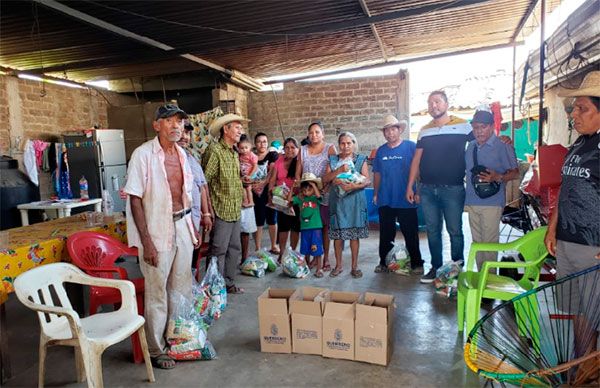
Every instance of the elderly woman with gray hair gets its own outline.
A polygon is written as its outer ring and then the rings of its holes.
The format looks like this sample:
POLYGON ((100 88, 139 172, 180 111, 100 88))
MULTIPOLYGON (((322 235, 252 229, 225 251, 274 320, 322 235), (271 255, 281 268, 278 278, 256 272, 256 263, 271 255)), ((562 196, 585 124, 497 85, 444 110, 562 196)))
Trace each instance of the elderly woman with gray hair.
POLYGON ((342 253, 344 240, 350 240, 352 263, 351 275, 355 278, 362 278, 362 273, 358 266, 359 239, 368 237, 368 226, 366 197, 363 189, 370 184, 366 155, 356 154, 357 144, 356 136, 349 132, 343 132, 338 136, 339 154, 329 156, 329 160, 323 180, 326 183, 332 182, 333 186, 330 192, 329 213, 330 217, 329 238, 334 240, 334 249, 336 261, 336 265, 330 276, 335 277, 342 273, 342 253), (349 179, 341 176, 352 177, 349 179))

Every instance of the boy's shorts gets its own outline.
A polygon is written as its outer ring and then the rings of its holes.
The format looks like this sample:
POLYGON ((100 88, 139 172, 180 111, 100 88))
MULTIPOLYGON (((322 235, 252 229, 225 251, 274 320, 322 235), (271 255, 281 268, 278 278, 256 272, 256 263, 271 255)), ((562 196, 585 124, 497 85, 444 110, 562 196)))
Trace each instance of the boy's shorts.
POLYGON ((306 230, 301 230, 301 245, 300 252, 302 255, 319 256, 323 255, 323 244, 322 229, 310 229, 306 230), (314 244, 316 246, 316 250, 312 252, 311 248, 314 244))

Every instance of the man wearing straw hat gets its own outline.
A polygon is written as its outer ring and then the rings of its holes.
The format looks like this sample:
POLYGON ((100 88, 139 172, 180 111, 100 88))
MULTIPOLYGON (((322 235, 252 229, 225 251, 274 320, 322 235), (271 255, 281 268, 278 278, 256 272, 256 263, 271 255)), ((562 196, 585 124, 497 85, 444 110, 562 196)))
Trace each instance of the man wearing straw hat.
POLYGON ((241 217, 242 193, 242 183, 240 177, 240 168, 238 155, 234 147, 239 141, 244 130, 242 124, 250 121, 241 116, 234 114, 227 114, 211 122, 209 130, 212 137, 219 140, 212 143, 203 156, 203 165, 205 176, 208 186, 215 218, 211 234, 210 255, 218 257, 219 270, 224 276, 228 293, 243 293, 243 289, 236 287, 234 283, 234 276, 241 258, 240 221, 241 217))
POLYGON ((411 264, 410 269, 402 272, 406 274, 423 275, 423 263, 419 246, 417 205, 407 201, 404 194, 407 187, 410 167, 416 148, 415 143, 409 140, 403 140, 401 136, 407 128, 407 121, 398 119, 392 115, 388 115, 384 118, 382 130, 387 143, 378 148, 373 162, 374 182, 374 192, 373 201, 378 207, 380 236, 379 241, 379 248, 380 264, 375 268, 375 272, 387 272, 386 258, 393 246, 396 233, 396 222, 400 223, 400 229, 404 237, 411 264))

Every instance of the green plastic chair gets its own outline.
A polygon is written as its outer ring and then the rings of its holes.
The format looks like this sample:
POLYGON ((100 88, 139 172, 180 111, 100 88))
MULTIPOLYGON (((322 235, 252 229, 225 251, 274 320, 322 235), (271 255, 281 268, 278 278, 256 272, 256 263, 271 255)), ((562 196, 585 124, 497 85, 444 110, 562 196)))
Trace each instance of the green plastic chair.
MULTIPOLYGON (((507 243, 475 243, 471 245, 465 272, 460 273, 458 280, 457 319, 459 332, 463 331, 466 322, 467 333, 471 332, 479 318, 480 308, 482 298, 509 300, 518 295, 537 287, 541 268, 548 253, 544 243, 544 238, 547 228, 544 226, 528 233, 517 240, 507 243), (495 252, 510 251, 518 251, 525 261, 505 262, 485 261, 479 272, 475 271, 476 254, 481 251, 491 251, 495 252), (492 268, 524 269, 524 275, 518 281, 508 277, 489 273, 492 268)), ((536 310, 534 301, 523 301, 524 303, 515 305, 516 314, 533 314, 536 310)), ((538 331, 537 327, 519 327, 519 331, 538 331)), ((535 320, 529 320, 527 325, 535 325, 535 320)))

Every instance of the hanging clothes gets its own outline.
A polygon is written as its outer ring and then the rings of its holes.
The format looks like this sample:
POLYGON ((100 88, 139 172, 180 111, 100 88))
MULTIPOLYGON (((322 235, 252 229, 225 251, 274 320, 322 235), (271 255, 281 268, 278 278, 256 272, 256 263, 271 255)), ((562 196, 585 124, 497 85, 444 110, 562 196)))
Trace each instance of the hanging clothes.
POLYGON ((42 152, 42 163, 41 170, 44 172, 51 172, 50 165, 50 151, 53 146, 53 144, 48 143, 48 147, 42 152))
POLYGON ((27 140, 25 144, 23 158, 25 169, 28 176, 32 183, 39 187, 39 183, 38 174, 36 160, 35 151, 33 143, 31 140, 27 140))

